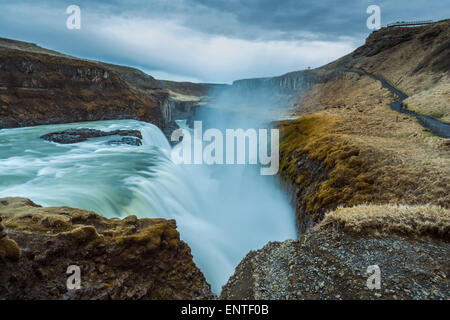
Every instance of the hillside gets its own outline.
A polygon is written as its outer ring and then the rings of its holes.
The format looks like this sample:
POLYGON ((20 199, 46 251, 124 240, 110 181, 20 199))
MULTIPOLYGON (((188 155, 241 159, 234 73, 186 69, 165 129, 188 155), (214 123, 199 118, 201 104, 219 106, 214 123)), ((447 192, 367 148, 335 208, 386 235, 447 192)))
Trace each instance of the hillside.
MULTIPOLYGON (((293 107, 293 114, 301 116, 298 120, 281 122, 281 174, 288 181, 289 189, 295 199, 300 229, 305 230, 306 226, 321 221, 325 212, 340 205, 351 206, 365 203, 390 204, 434 204, 450 208, 450 198, 447 191, 450 184, 450 141, 433 135, 414 118, 391 110, 387 105, 398 97, 382 86, 379 80, 347 70, 361 69, 384 77, 411 95, 408 101, 446 85, 449 70, 440 65, 441 51, 437 50, 442 44, 442 36, 450 30, 450 20, 419 28, 385 28, 370 35, 365 44, 354 52, 336 61, 316 70, 322 80, 308 87, 293 107), (400 63, 401 52, 416 50, 415 62, 400 63), (428 47, 421 51, 416 46, 427 35, 428 47), (417 64, 423 65, 423 69, 417 70, 417 64), (435 57, 431 52, 439 52, 435 57), (399 67, 395 68, 396 59, 399 67), (427 64, 422 61, 432 61, 427 64)), ((450 95, 440 95, 433 98, 440 110, 445 112, 450 109, 450 95)), ((426 110, 417 110, 425 114, 426 110)))
MULTIPOLYGON (((318 90, 318 84, 332 86, 334 80, 352 76, 342 71, 355 69, 367 72, 377 76, 381 76, 394 86, 406 93, 409 97, 405 102, 408 108, 418 113, 431 116, 444 122, 449 122, 450 112, 450 80, 449 75, 450 40, 450 20, 444 20, 426 26, 402 28, 383 28, 372 33, 366 40, 365 44, 353 52, 335 61, 316 69, 290 72, 277 77, 234 80, 232 89, 242 93, 259 91, 270 92, 272 96, 284 97, 278 106, 305 113, 316 111, 327 107, 320 101, 315 101, 314 93, 318 90)), ((330 90, 339 90, 339 85, 334 85, 330 90)), ((341 94, 336 97, 345 99, 345 95, 341 94)), ((347 86, 351 87, 353 83, 347 81, 347 86)), ((348 96, 347 100, 355 98, 348 96)))
POLYGON ((426 26, 407 28, 383 28, 372 33, 367 39, 364 45, 351 54, 336 61, 324 67, 326 69, 331 69, 341 66, 362 69, 370 73, 383 76, 387 81, 406 93, 409 97, 406 101, 408 108, 422 114, 431 116, 448 123, 450 123, 450 20, 445 20, 426 26))

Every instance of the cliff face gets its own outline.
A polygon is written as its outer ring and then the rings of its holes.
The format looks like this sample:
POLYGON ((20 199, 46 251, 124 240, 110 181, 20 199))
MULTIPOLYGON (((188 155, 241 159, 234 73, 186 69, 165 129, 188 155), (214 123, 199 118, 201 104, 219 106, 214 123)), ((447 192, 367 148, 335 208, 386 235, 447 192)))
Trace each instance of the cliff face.
POLYGON ((159 106, 164 124, 164 128, 171 126, 173 122, 171 109, 169 105, 168 92, 162 87, 162 82, 143 72, 137 69, 129 67, 107 64, 103 64, 107 67, 112 70, 116 71, 125 82, 137 90, 159 106))
POLYGON ((156 219, 137 219, 134 215, 123 219, 106 219, 93 212, 65 207, 42 207, 25 198, 2 198, 0 202, 0 215, 3 219, 4 230, 0 230, 0 299, 205 299, 214 297, 203 275, 195 265, 188 245, 180 240, 174 220, 156 219), (71 264, 80 267, 81 288, 77 290, 68 290, 66 285, 69 275, 65 273, 71 264))
POLYGON ((45 124, 118 119, 134 119, 150 122, 158 126, 168 135, 176 126, 172 118, 171 93, 190 95, 197 97, 207 94, 210 85, 204 84, 182 83, 157 80, 137 69, 133 68, 80 59, 42 48, 29 43, 0 38, 0 128, 5 128, 45 124))
POLYGON ((42 50, 36 52, 24 50, 20 47, 12 46, 10 41, 2 40, 0 44, 0 111, 1 119, 0 124, 2 128, 43 124, 98 120, 131 118, 151 122, 164 129, 164 118, 157 101, 141 93, 122 79, 118 73, 102 64, 73 58, 57 54, 49 54, 42 50))
POLYGON ((318 82, 318 78, 317 74, 310 70, 304 70, 288 73, 282 76, 267 78, 262 78, 246 79, 238 80, 233 82, 233 88, 240 90, 257 90, 261 89, 275 92, 284 93, 291 93, 302 90, 318 82))
POLYGON ((215 91, 219 96, 224 93, 227 97, 228 104, 237 106, 244 108, 283 110, 292 105, 294 101, 298 100, 304 90, 314 84, 320 81, 320 77, 314 70, 305 70, 288 73, 277 77, 235 80, 231 86, 225 87, 215 91))

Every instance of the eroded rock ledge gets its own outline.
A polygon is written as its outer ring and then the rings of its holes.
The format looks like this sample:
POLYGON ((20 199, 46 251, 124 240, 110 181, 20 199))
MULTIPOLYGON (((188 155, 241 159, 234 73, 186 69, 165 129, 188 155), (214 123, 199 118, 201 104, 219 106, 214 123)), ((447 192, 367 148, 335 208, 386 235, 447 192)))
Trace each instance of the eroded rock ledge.
POLYGON ((1 198, 0 203, 0 214, 4 228, 0 242, 0 299, 205 299, 214 297, 203 275, 193 262, 190 247, 180 239, 174 220, 156 219, 138 219, 133 215, 122 220, 117 218, 107 219, 93 212, 65 207, 42 207, 25 198, 1 198), (78 265, 81 269, 82 289, 67 291, 66 283, 68 276, 66 272, 69 265, 78 265))

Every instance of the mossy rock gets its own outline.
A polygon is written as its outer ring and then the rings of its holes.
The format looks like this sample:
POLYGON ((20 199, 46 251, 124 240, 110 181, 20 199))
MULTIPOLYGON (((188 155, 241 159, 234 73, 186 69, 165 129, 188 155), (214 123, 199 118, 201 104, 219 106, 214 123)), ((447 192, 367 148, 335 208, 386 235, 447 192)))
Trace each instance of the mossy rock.
POLYGON ((0 239, 0 259, 6 259, 14 261, 18 261, 20 259, 21 255, 21 250, 15 241, 10 239, 6 237, 4 237, 0 239))
POLYGON ((69 232, 62 233, 63 236, 66 236, 72 240, 78 243, 84 243, 93 241, 98 240, 102 238, 102 236, 98 234, 98 233, 94 226, 83 226, 76 228, 69 232))

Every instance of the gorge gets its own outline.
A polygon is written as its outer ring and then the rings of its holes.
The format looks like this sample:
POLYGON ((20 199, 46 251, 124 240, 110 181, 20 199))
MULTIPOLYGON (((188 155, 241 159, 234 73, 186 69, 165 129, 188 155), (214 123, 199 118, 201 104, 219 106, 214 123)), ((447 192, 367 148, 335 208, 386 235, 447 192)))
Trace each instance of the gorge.
MULTIPOLYGON (((450 19, 424 26, 411 28, 384 28, 371 34, 364 45, 349 54, 320 68, 290 72, 279 77, 238 80, 230 85, 162 81, 133 68, 80 59, 15 40, 0 39, 0 214, 2 221, 0 244, 0 287, 5 297, 123 299, 209 299, 218 296, 222 299, 449 299, 448 264, 450 229, 450 145, 448 139, 433 134, 408 114, 400 114, 388 107, 397 97, 376 79, 377 75, 408 94, 408 109, 449 123, 449 45, 450 19), (171 133, 178 127, 192 133, 195 121, 202 121, 204 130, 248 129, 279 130, 279 175, 260 175, 259 165, 195 164, 175 165, 171 159, 171 133), (80 293, 68 293, 62 282, 66 264, 77 262, 90 271, 89 286, 80 293), (365 286, 367 266, 380 265, 383 281, 380 291, 371 291, 365 286), (57 289, 44 288, 46 283, 55 284, 57 289), (358 74, 348 70, 366 70, 358 74)), ((199 143, 195 134, 189 144, 199 143)))

